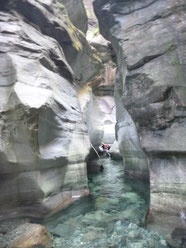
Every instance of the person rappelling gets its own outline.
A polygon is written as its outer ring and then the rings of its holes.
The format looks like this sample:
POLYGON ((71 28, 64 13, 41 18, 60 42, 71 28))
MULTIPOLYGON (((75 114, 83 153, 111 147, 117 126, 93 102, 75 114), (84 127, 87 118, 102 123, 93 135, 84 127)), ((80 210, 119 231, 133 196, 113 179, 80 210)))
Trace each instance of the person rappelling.
POLYGON ((106 152, 107 156, 111 157, 110 156, 110 152, 109 154, 110 146, 109 144, 105 144, 103 141, 99 147, 100 151, 105 152, 106 152))

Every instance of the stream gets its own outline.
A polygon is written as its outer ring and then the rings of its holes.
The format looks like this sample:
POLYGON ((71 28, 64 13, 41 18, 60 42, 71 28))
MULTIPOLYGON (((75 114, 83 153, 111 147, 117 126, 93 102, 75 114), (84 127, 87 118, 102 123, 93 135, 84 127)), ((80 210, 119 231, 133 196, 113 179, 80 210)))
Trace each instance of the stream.
POLYGON ((145 218, 149 203, 149 189, 147 184, 135 180, 131 180, 124 178, 123 166, 121 162, 111 160, 109 158, 100 160, 104 167, 104 171, 99 173, 100 174, 89 175, 89 188, 91 193, 90 197, 78 200, 73 204, 59 214, 49 219, 44 223, 53 236, 54 239, 53 248, 71 248, 73 247, 94 248, 121 248, 125 247, 130 248, 148 248, 153 247, 160 248, 167 247, 166 243, 157 233, 148 231, 143 228, 144 226, 145 218))

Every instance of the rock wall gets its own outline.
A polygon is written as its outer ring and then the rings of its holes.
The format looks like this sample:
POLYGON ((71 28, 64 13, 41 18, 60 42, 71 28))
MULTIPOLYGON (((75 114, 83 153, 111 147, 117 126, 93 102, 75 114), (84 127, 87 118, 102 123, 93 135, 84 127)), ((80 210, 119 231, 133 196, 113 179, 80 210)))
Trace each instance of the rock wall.
MULTIPOLYGON (((98 161, 98 153, 100 153, 99 147, 102 142, 107 143, 112 145, 115 140, 115 125, 116 121, 115 114, 114 88, 115 65, 112 61, 110 52, 108 46, 97 42, 92 44, 98 52, 103 64, 103 66, 98 75, 81 89, 78 93, 78 97, 83 115, 86 122, 87 127, 92 149, 87 159, 87 165, 88 173, 100 172, 100 161, 98 161)), ((118 154, 118 150, 114 150, 113 152, 118 154)))
MULTIPOLYGON (((90 84, 91 88, 91 92, 90 96, 89 101, 87 104, 86 114, 87 124, 90 139, 93 145, 97 148, 98 148, 102 141, 103 142, 107 143, 112 145, 115 140, 115 121, 116 123, 115 114, 115 104, 113 94, 114 96, 114 86, 108 84, 108 80, 107 82, 104 73, 101 78, 97 78, 96 83, 96 85, 94 85, 95 81, 90 84)), ((110 74, 114 69, 110 68, 110 74)))
POLYGON ((99 21, 101 33, 109 40, 111 41, 117 55, 117 60, 118 70, 116 80, 115 96, 117 103, 117 132, 120 149, 125 159, 125 169, 130 173, 138 173, 143 170, 147 171, 146 163, 146 158, 148 158, 150 177, 151 199, 150 207, 151 211, 159 211, 178 214, 182 211, 186 211, 186 199, 185 195, 186 187, 185 179, 186 171, 186 114, 186 82, 186 20, 186 4, 184 0, 164 0, 122 1, 108 0, 94 0, 94 7, 99 21))
POLYGON ((58 0, 58 3, 62 3, 65 7, 68 13, 68 15, 71 21, 75 27, 76 27, 83 32, 86 33, 88 29, 88 19, 86 14, 84 5, 82 1, 83 0, 58 0))
POLYGON ((23 1, 1 1, 0 8, 0 84, 1 90, 0 107, 0 218, 22 215, 40 217, 49 215, 63 208, 81 196, 88 194, 86 165, 85 160, 90 148, 89 138, 77 97, 77 89, 99 71, 100 65, 99 61, 90 48, 82 32, 75 28, 70 21, 64 6, 56 1, 29 0, 23 1), (84 75, 77 81, 79 74, 84 70, 84 75), (82 67, 77 74, 76 63, 78 68, 82 67), (73 52, 73 59, 70 58, 73 52), (68 52, 71 47, 71 53, 68 52))

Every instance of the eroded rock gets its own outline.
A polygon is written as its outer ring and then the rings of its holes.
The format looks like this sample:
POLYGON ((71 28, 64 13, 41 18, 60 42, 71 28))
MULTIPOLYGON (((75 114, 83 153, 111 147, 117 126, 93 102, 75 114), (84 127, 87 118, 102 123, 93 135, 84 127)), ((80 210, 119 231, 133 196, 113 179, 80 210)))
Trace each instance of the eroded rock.
POLYGON ((91 78, 100 68, 100 61, 94 54, 83 34, 71 23, 66 10, 62 4, 60 5, 55 1, 30 0, 26 1, 6 1, 1 3, 0 22, 1 27, 0 40, 0 62, 1 70, 0 75, 1 81, 0 114, 0 179, 1 183, 0 198, 1 203, 0 211, 1 217, 22 215, 40 217, 52 214, 67 206, 78 198, 88 194, 86 165, 85 158, 89 152, 90 146, 87 130, 82 115, 77 95, 77 88, 91 78), (86 63, 86 75, 79 79, 79 84, 75 81, 83 67, 86 63), (68 49, 73 52, 72 61, 68 49))
POLYGON ((185 103, 186 53, 185 11, 186 7, 185 1, 181 0, 177 1, 155 1, 151 0, 137 1, 115 1, 111 0, 107 1, 95 0, 94 5, 99 22, 101 32, 107 39, 111 41, 116 53, 118 69, 116 80, 115 94, 117 115, 117 130, 119 147, 125 161, 125 169, 128 174, 141 175, 148 174, 148 167, 150 171, 151 197, 151 210, 155 210, 174 213, 178 215, 181 210, 185 208, 186 204, 185 191, 185 175, 186 171, 185 162, 185 153, 186 149, 185 136, 185 103))

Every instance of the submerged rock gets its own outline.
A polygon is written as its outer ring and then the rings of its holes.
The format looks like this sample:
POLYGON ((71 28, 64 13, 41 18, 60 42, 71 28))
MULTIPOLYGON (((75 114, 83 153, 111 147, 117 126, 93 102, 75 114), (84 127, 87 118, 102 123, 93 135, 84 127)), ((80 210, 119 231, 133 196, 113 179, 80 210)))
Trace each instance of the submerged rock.
POLYGON ((131 202, 139 202, 140 200, 139 194, 138 196, 136 193, 132 192, 125 192, 127 193, 123 194, 123 196, 125 199, 130 201, 131 202))
POLYGON ((158 247, 159 248, 168 247, 165 240, 162 239, 158 234, 151 232, 151 233, 146 231, 145 229, 141 228, 135 224, 125 222, 117 221, 114 228, 113 232, 109 239, 109 243, 114 247, 122 247, 133 248, 133 247, 137 248, 141 248, 145 247, 152 248, 158 247))
POLYGON ((70 237, 73 233, 74 232, 76 227, 75 224, 65 223, 65 225, 61 224, 57 225, 57 227, 55 229, 51 230, 51 233, 56 236, 60 236, 66 239, 70 238, 70 237))
POLYGON ((102 232, 104 231, 100 232, 98 229, 98 232, 94 231, 89 231, 84 235, 82 240, 85 242, 89 242, 89 243, 93 241, 97 241, 97 240, 105 238, 106 235, 102 232))
POLYGON ((102 210, 97 210, 99 211, 96 211, 88 213, 83 217, 82 222, 86 223, 90 223, 90 224, 92 223, 99 224, 99 222, 106 222, 110 220, 108 218, 109 216, 110 215, 102 210))
POLYGON ((174 245, 179 244, 181 248, 182 248, 186 247, 186 228, 175 228, 171 235, 171 237, 173 241, 173 243, 174 245))

